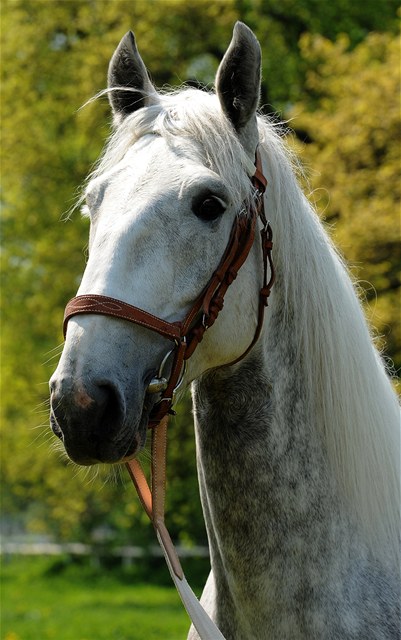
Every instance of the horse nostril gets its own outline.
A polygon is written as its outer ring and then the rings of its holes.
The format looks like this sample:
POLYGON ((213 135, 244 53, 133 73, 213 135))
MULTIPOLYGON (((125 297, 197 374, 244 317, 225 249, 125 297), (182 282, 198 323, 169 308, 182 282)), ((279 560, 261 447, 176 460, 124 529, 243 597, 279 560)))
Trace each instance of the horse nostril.
POLYGON ((102 398, 101 409, 101 424, 103 427, 110 428, 114 423, 119 423, 123 413, 123 409, 122 402, 116 389, 112 386, 108 384, 103 384, 98 386, 98 391, 102 398))
POLYGON ((96 415, 100 418, 105 412, 109 412, 110 407, 115 408, 119 404, 117 392, 116 392, 111 384, 105 383, 96 383, 96 382, 86 386, 79 385, 72 394, 72 403, 75 411, 82 412, 82 415, 89 414, 96 415))
POLYGON ((91 429, 92 442, 95 434, 101 438, 105 435, 109 435, 116 425, 120 425, 124 415, 124 408, 123 401, 118 391, 110 382, 95 382, 85 387, 81 386, 77 388, 73 394, 73 402, 75 414, 80 416, 81 421, 88 427, 91 425, 91 429))
POLYGON ((124 396, 117 385, 106 379, 95 380, 66 378, 57 380, 53 388, 51 400, 51 427, 55 435, 61 439, 70 458, 79 464, 93 464, 97 462, 113 462, 119 460, 125 455, 128 445, 125 441, 131 435, 123 431, 126 415, 124 396))
MULTIPOLYGON (((91 407, 96 401, 96 399, 90 395, 88 393, 84 388, 79 388, 74 394, 73 401, 74 399, 74 404, 78 407, 83 409, 87 409, 91 407)), ((93 395, 98 395, 100 400, 103 401, 101 397, 102 394, 97 393, 93 393, 93 395)))

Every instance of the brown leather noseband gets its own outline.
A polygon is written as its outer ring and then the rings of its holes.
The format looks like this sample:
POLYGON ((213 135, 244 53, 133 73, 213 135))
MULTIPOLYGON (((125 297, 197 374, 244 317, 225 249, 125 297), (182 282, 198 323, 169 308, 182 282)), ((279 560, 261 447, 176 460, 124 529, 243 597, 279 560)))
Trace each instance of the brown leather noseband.
POLYGON ((254 242, 256 222, 259 215, 263 225, 261 232, 262 254, 264 275, 262 287, 260 291, 257 325, 253 340, 245 352, 231 364, 238 362, 249 352, 259 338, 263 323, 264 311, 274 280, 274 270, 271 256, 272 242, 272 231, 264 212, 263 196, 267 182, 262 172, 260 157, 257 151, 256 156, 256 170, 251 180, 255 188, 254 201, 236 216, 225 253, 207 285, 195 301, 184 320, 170 323, 141 309, 119 300, 106 296, 94 294, 79 295, 69 301, 65 310, 63 330, 65 336, 69 319, 77 314, 96 314, 107 315, 123 319, 156 332, 175 343, 173 361, 170 375, 161 398, 153 408, 149 421, 149 426, 153 427, 159 424, 163 417, 172 412, 174 393, 181 380, 185 361, 191 356, 202 339, 205 331, 213 325, 224 304, 224 297, 228 288, 236 278, 239 270, 244 263, 254 242), (270 276, 268 280, 268 264, 270 268, 270 276))

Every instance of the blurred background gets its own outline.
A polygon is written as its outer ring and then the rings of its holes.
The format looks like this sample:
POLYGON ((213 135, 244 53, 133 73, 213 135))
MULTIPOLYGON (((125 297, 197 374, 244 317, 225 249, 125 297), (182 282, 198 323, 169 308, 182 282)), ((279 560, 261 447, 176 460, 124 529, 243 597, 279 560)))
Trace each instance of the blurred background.
MULTIPOLYGON (((399 300, 401 247, 400 234, 400 50, 398 1, 308 0, 3 0, 1 21, 2 93, 1 195, 2 217, 2 272, 1 483, 4 618, 2 636, 5 640, 119 638, 182 638, 188 623, 173 592, 165 586, 169 578, 153 550, 154 534, 124 473, 108 469, 80 470, 64 458, 48 428, 47 380, 56 366, 62 340, 61 326, 65 302, 75 294, 85 263, 88 223, 75 212, 66 219, 83 181, 100 152, 110 131, 111 117, 106 97, 79 110, 88 99, 105 87, 109 59, 126 30, 134 30, 141 54, 158 88, 186 83, 212 89, 215 72, 229 43, 235 21, 241 19, 256 32, 263 52, 262 112, 289 125, 288 140, 300 155, 308 179, 304 186, 359 283, 367 315, 384 356, 395 371, 401 367, 399 300), (87 609, 79 628, 71 625, 75 614, 81 616, 84 602, 87 609)), ((207 559, 202 558, 206 541, 198 494, 190 397, 186 396, 170 426, 167 523, 174 540, 192 550, 188 563, 190 576, 199 586, 207 572, 207 559)))

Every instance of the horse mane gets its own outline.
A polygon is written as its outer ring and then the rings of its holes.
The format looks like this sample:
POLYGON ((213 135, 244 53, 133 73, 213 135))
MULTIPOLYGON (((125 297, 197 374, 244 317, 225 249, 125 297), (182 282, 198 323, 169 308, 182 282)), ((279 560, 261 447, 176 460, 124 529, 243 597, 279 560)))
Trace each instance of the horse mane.
POLYGON ((270 184, 267 196, 267 211, 274 212, 275 247, 274 252, 276 267, 284 295, 285 322, 291 322, 299 372, 305 381, 306 400, 326 443, 328 461, 346 500, 371 549, 393 562, 399 553, 399 504, 400 406, 384 365, 375 347, 353 282, 342 260, 325 231, 316 213, 300 189, 285 145, 265 119, 259 119, 259 129, 265 171, 270 184))
MULTIPOLYGON (((384 366, 374 345, 352 280, 311 205, 298 185, 293 158, 275 124, 259 116, 258 121, 262 162, 269 185, 266 195, 266 209, 273 225, 275 237, 274 258, 284 300, 285 323, 291 323, 299 373, 304 379, 305 402, 326 443, 327 457, 341 492, 371 548, 387 560, 394 561, 399 549, 399 404, 384 366)), ((188 159, 201 160, 224 179, 234 198, 240 203, 251 195, 252 188, 245 169, 250 163, 236 134, 221 110, 216 96, 193 88, 161 94, 158 102, 131 114, 116 127, 97 166, 88 178, 93 179, 107 171, 120 161, 133 143, 147 135, 160 135, 170 140, 188 159)))

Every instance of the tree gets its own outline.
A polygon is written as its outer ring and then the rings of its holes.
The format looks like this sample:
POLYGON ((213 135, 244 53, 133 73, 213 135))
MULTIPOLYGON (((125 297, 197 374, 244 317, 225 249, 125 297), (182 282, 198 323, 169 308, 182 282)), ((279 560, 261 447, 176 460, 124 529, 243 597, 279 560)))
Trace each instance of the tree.
POLYGON ((262 46, 263 53, 262 84, 262 103, 266 113, 274 113, 278 111, 285 116, 289 105, 308 95, 309 89, 305 87, 305 78, 309 62, 304 56, 300 46, 300 39, 304 34, 321 35, 332 42, 341 34, 347 34, 352 48, 364 40, 371 31, 396 33, 398 28, 397 13, 399 6, 398 0, 388 0, 381 2, 370 0, 359 2, 352 0, 337 0, 333 2, 317 0, 254 0, 236 0, 235 5, 241 17, 256 33, 262 46))
POLYGON ((362 296, 369 302, 366 306, 368 317, 375 327, 379 336, 384 336, 387 356, 391 357, 399 370, 401 365, 399 311, 399 292, 401 281, 399 268, 401 256, 400 221, 400 133, 399 104, 400 82, 399 60, 400 40, 397 35, 372 33, 351 52, 348 37, 342 36, 332 42, 320 36, 305 35, 301 40, 301 50, 308 68, 306 89, 308 98, 293 108, 293 124, 304 132, 312 142, 304 147, 302 157, 307 166, 314 168, 309 180, 313 198, 332 230, 333 238, 351 265, 362 290, 362 296))

